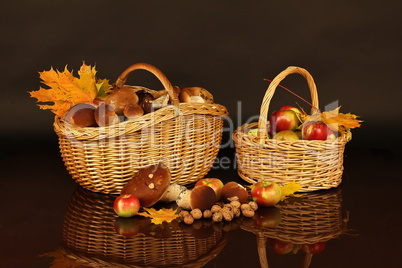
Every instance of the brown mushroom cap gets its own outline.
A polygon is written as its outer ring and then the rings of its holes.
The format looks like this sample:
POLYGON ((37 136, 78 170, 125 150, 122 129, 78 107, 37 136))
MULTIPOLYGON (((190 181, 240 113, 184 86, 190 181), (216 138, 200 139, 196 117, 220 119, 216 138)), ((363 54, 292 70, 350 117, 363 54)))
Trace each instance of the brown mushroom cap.
POLYGON ((149 207, 153 205, 158 202, 165 192, 170 183, 171 177, 169 169, 161 163, 157 164, 146 167, 139 170, 130 181, 128 181, 121 191, 121 194, 131 194, 135 196, 139 199, 141 206, 145 207, 149 207))
POLYGON ((199 209, 202 211, 209 209, 216 203, 216 196, 215 192, 211 187, 202 185, 202 186, 195 186, 191 192, 190 199, 190 203, 191 209, 199 209))
POLYGON ((239 202, 242 204, 246 202, 248 198, 248 193, 246 188, 238 183, 233 181, 231 182, 226 183, 222 189, 221 196, 221 200, 226 203, 230 202, 229 198, 235 197, 236 195, 239 199, 239 202))
POLYGON ((143 110, 145 114, 149 113, 153 111, 152 106, 152 102, 155 98, 150 93, 146 92, 143 90, 139 91, 137 93, 138 99, 139 97, 138 103, 143 110))
POLYGON ((114 91, 109 95, 105 101, 106 104, 112 106, 114 109, 116 114, 119 115, 123 115, 124 108, 128 105, 134 103, 135 105, 138 101, 138 97, 136 93, 129 87, 127 86, 123 86, 123 87, 114 91))
POLYGON ((143 109, 137 104, 130 104, 126 106, 124 110, 124 116, 125 116, 129 119, 134 119, 142 116, 144 113, 143 109))
POLYGON ((80 103, 70 108, 70 110, 66 113, 65 120, 69 122, 73 125, 79 127, 92 127, 97 126, 97 124, 95 118, 95 113, 96 107, 90 104, 84 103, 80 103))
POLYGON ((201 102, 196 100, 202 97, 203 102, 210 104, 214 103, 213 102, 213 95, 205 89, 200 87, 190 87, 181 89, 179 97, 180 102, 201 102))
POLYGON ((102 127, 107 126, 108 126, 119 123, 119 118, 116 114, 114 110, 111 106, 107 105, 103 102, 95 111, 95 119, 97 124, 102 127))

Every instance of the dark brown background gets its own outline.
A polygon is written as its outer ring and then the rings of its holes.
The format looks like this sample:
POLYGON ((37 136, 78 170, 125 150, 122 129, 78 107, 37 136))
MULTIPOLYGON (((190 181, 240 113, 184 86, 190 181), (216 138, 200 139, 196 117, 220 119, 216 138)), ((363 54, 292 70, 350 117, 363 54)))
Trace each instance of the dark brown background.
MULTIPOLYGON (((268 84, 263 78, 271 79, 288 66, 293 65, 306 68, 314 77, 318 88, 321 109, 337 100, 342 107, 340 111, 356 113, 365 121, 362 128, 353 132, 354 137, 349 146, 364 146, 389 147, 399 144, 401 116, 402 112, 400 102, 402 95, 399 78, 402 72, 402 24, 399 11, 402 4, 397 1, 286 1, 229 1, 2 1, 0 18, 1 50, 0 72, 2 98, 1 113, 2 123, 0 127, 2 151, 19 151, 25 148, 49 146, 53 147, 57 140, 52 128, 53 114, 49 111, 40 111, 27 91, 38 90, 40 85, 38 71, 49 70, 51 66, 62 71, 65 65, 76 74, 83 61, 96 66, 99 78, 108 78, 112 83, 126 67, 137 62, 147 62, 161 69, 173 84, 180 86, 202 86, 213 93, 217 103, 227 106, 236 127, 253 115, 258 115, 262 99, 268 84), (242 109, 237 109, 240 100, 242 109)), ((128 83, 160 89, 162 85, 151 75, 141 70, 130 76, 128 83)), ((283 105, 299 103, 308 111, 309 106, 280 88, 275 95, 270 112, 283 105)), ((283 81, 284 85, 310 100, 307 85, 301 77, 294 75, 283 81)))

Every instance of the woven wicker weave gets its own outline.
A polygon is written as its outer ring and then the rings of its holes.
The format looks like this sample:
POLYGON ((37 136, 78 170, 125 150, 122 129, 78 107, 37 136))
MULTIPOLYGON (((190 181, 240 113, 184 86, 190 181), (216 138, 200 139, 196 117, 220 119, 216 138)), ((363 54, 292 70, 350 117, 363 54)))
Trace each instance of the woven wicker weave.
MULTIPOLYGON (((268 267, 268 262, 266 253, 267 249, 267 239, 270 238, 299 245, 308 244, 313 244, 319 242, 325 242, 338 237, 346 232, 346 226, 348 219, 348 213, 343 209, 341 188, 306 194, 300 198, 284 200, 276 205, 281 214, 281 220, 278 226, 271 228, 256 227, 250 224, 240 226, 244 230, 254 233, 257 238, 257 245, 260 261, 262 267, 268 267)), ((303 267, 308 267, 311 261, 312 254, 306 254, 303 267)))
POLYGON ((180 226, 164 225, 164 228, 170 228, 170 235, 165 238, 152 237, 141 232, 134 236, 125 237, 115 232, 114 223, 117 217, 113 209, 114 196, 91 192, 80 187, 73 195, 66 211, 66 215, 64 220, 62 250, 68 258, 91 267, 201 267, 218 255, 227 243, 227 232, 213 230, 208 237, 201 238, 195 237, 188 230, 184 231, 180 226))
MULTIPOLYGON (((161 71, 148 64, 135 64, 127 69, 117 80, 116 85, 122 86, 130 72, 139 69, 143 69, 151 72, 159 79, 173 100, 173 104, 165 107, 134 120, 127 121, 108 127, 90 127, 82 128, 74 127, 60 117, 55 117, 54 128, 59 138, 60 151, 67 169, 73 178, 83 187, 94 192, 111 193, 117 194, 131 177, 141 168, 162 162, 169 167, 172 177, 172 182, 184 185, 190 184, 203 177, 210 170, 218 152, 222 139, 223 117, 228 116, 228 112, 224 106, 217 104, 185 103, 179 103, 170 83, 161 71)), ((132 87, 136 90, 145 88, 132 87)))
MULTIPOLYGON (((343 170, 343 156, 345 145, 348 140, 345 135, 339 137, 335 140, 328 140, 324 141, 312 140, 281 141, 274 139, 267 139, 267 121, 268 109, 276 88, 279 84, 287 75, 296 73, 301 75, 307 80, 311 94, 312 102, 313 107, 318 107, 318 96, 316 86, 312 77, 306 70, 298 67, 289 67, 283 71, 272 81, 267 90, 261 106, 260 115, 258 123, 245 124, 240 127, 234 132, 233 137, 235 143, 237 156, 238 172, 241 178, 250 183, 254 183, 266 180, 275 182, 282 185, 295 181, 299 184, 304 186, 299 192, 306 192, 337 187, 341 182, 343 170), (247 134, 249 130, 254 128, 258 128, 258 136, 254 137, 247 134)), ((316 109, 312 107, 312 114, 316 109)))

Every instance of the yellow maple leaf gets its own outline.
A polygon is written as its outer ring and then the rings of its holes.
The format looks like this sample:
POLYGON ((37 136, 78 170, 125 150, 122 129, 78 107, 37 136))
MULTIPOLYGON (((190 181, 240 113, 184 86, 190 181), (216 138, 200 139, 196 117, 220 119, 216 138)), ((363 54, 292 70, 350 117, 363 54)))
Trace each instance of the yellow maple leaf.
POLYGON ((147 212, 141 212, 137 214, 139 215, 151 218, 151 222, 157 225, 158 224, 162 224, 165 220, 168 224, 174 220, 178 217, 177 210, 163 208, 159 210, 157 210, 153 208, 142 208, 147 212))
POLYGON ((282 191, 281 201, 285 199, 286 197, 290 195, 294 195, 294 193, 301 189, 304 186, 302 186, 298 184, 294 181, 291 182, 281 187, 282 191))
POLYGON ((49 109, 61 118, 69 108, 78 103, 93 103, 93 100, 97 97, 98 91, 95 85, 95 76, 96 72, 95 67, 92 67, 83 63, 78 73, 80 77, 78 78, 73 76, 72 72, 68 71, 67 66, 63 72, 56 71, 52 68, 48 71, 39 72, 43 84, 47 85, 50 88, 46 89, 41 87, 38 91, 33 91, 29 92, 32 97, 36 98, 38 102, 47 103, 53 102, 55 104, 39 104, 40 109, 49 109))

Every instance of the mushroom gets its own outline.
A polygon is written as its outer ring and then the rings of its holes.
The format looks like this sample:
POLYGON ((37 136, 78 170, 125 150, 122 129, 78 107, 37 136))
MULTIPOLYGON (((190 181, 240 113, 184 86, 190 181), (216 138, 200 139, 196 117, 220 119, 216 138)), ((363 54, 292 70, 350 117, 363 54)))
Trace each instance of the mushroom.
POLYGON ((141 91, 137 91, 137 95, 139 99, 138 102, 138 103, 143 110, 145 114, 150 113, 154 111, 152 108, 152 102, 155 98, 149 93, 143 90, 139 90, 141 91))
POLYGON ((197 186, 190 190, 186 190, 182 191, 176 201, 177 205, 182 208, 188 210, 192 210, 197 208, 203 211, 211 208, 216 202, 216 198, 215 191, 211 187, 202 185, 204 186, 197 186))
POLYGON ((213 95, 205 89, 200 87, 190 87, 186 88, 183 88, 180 93, 179 98, 180 102, 184 102, 189 103, 189 102, 204 103, 212 104, 213 102, 213 95))
POLYGON ((182 192, 187 190, 188 189, 184 186, 177 184, 170 184, 162 197, 159 201, 162 202, 167 203, 172 202, 177 200, 179 196, 182 192))
MULTIPOLYGON (((167 95, 168 95, 168 91, 165 89, 158 91, 152 94, 155 99, 157 99, 162 96, 167 95)), ((174 86, 173 88, 174 94, 176 94, 178 97, 179 95, 181 91, 181 90, 178 86, 174 86)), ((170 104, 173 100, 170 97, 169 95, 169 102, 170 104)))
POLYGON ((142 116, 144 113, 143 109, 137 104, 131 103, 133 104, 130 104, 125 107, 123 112, 124 116, 128 118, 129 119, 134 119, 142 116))
POLYGON ((153 205, 159 201, 164 194, 168 187, 170 183, 171 177, 169 169, 161 163, 157 164, 146 167, 139 170, 133 177, 130 181, 128 181, 121 191, 121 194, 132 194, 138 198, 142 207, 149 207, 153 205))
POLYGON ((73 125, 79 127, 92 127, 97 126, 97 124, 95 118, 95 113, 96 107, 90 104, 84 103, 79 103, 70 108, 68 112, 67 112, 65 116, 65 120, 69 122, 73 125))
POLYGON ((139 99, 137 95, 131 88, 127 86, 123 86, 122 88, 115 90, 109 95, 105 101, 106 104, 112 106, 114 109, 116 114, 119 115, 123 115, 124 108, 128 105, 133 103, 135 104, 137 103, 139 99))
POLYGON ((120 121, 119 117, 117 115, 112 107, 103 103, 95 110, 95 112, 94 117, 97 124, 102 127, 108 126, 119 123, 120 121))
POLYGON ((234 197, 237 197, 239 202, 242 204, 246 202, 248 198, 248 194, 247 189, 243 186, 236 182, 233 181, 231 182, 226 183, 222 189, 221 196, 221 201, 225 203, 228 203, 232 201, 234 197))

